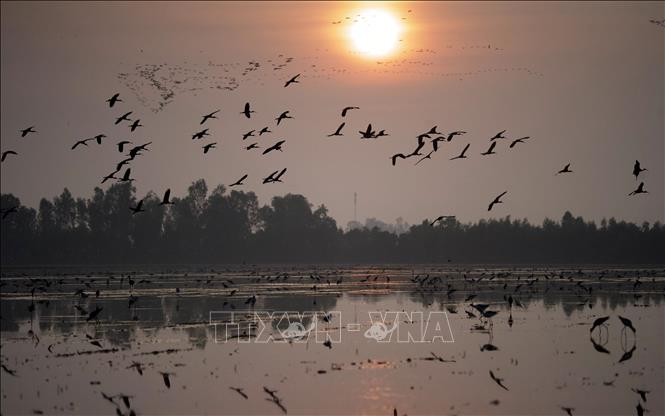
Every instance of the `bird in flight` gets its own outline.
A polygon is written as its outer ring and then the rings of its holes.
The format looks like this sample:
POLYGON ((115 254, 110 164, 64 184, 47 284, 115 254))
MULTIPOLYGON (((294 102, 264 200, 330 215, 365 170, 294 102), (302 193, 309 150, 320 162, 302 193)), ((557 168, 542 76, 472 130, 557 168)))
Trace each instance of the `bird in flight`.
POLYGON ((492 142, 489 148, 486 152, 481 153, 481 155, 487 155, 496 154, 496 152, 493 152, 494 147, 495 149, 496 143, 497 142, 492 142))
POLYGON ((35 126, 32 126, 25 129, 19 130, 20 133, 22 138, 27 136, 30 133, 38 133, 36 132, 38 131, 34 130, 35 126))
POLYGON ((392 162, 392 166, 395 166, 397 158, 405 159, 409 157, 410 156, 405 156, 404 154, 400 153, 399 154, 395 154, 390 158, 392 162))
POLYGON ((229 187, 244 185, 243 181, 248 177, 248 174, 245 174, 238 180, 232 184, 229 185, 229 187))
POLYGON ((215 148, 217 148, 214 146, 218 143, 214 142, 212 143, 206 144, 206 145, 202 147, 205 155, 206 154, 207 154, 210 149, 215 148))
POLYGON ((125 172, 122 178, 118 179, 119 182, 131 182, 135 180, 136 179, 130 178, 131 172, 131 168, 128 168, 125 172))
POLYGON ((136 119, 130 126, 130 131, 133 132, 139 127, 143 127, 144 126, 140 124, 140 119, 136 119))
POLYGON ((517 143, 524 143, 524 141, 530 139, 530 136, 524 136, 524 137, 516 139, 510 143, 509 148, 513 148, 517 143))
POLYGON ((441 222, 442 220, 451 218, 453 219, 456 217, 454 216, 440 216, 435 219, 435 220, 430 223, 430 227, 431 225, 433 227, 437 222, 441 222))
POLYGON ((359 131, 359 132, 362 136, 361 135, 361 139, 372 138, 376 138, 375 133, 372 129, 372 125, 370 124, 368 124, 366 131, 359 131))
POLYGON ((461 153, 457 156, 450 159, 450 160, 463 159, 467 158, 467 156, 465 154, 468 149, 469 149, 470 145, 470 144, 471 143, 467 144, 461 153))
POLYGON ((251 144, 244 149, 248 150, 255 149, 255 148, 259 148, 258 143, 259 142, 256 142, 251 144))
POLYGON ((208 130, 207 128, 203 130, 195 133, 195 134, 192 135, 192 140, 197 139, 201 139, 205 136, 207 136, 209 135, 208 130))
POLYGON ((509 390, 503 383, 503 379, 495 376, 492 370, 490 370, 489 373, 492 380, 496 382, 499 386, 508 391, 509 390))
POLYGON ((348 111, 355 109, 359 109, 359 107, 351 106, 347 107, 346 107, 342 110, 341 115, 343 117, 345 117, 348 111))
POLYGON ((144 208, 143 210, 142 208, 143 204, 143 200, 140 200, 137 205, 136 207, 130 207, 129 209, 132 211, 133 215, 134 215, 141 212, 145 212, 144 208))
POLYGON ((556 175, 566 173, 571 173, 574 171, 570 170, 570 163, 568 163, 565 167, 556 173, 556 175))
POLYGON ((247 394, 244 393, 244 389, 236 387, 228 387, 232 390, 235 391, 239 394, 246 399, 248 399, 248 398, 247 394))
POLYGON ((639 161, 637 160, 636 159, 633 170, 633 175, 634 175, 636 180, 641 172, 646 171, 648 170, 646 168, 642 169, 639 161))
POLYGON ((280 171, 276 171, 272 172, 269 176, 263 179, 263 184, 274 182, 282 182, 282 180, 280 179, 282 175, 286 172, 287 168, 285 168, 280 171))
POLYGON ((640 182, 640 183, 636 189, 630 193, 629 192, 629 196, 630 196, 643 193, 648 193, 648 191, 644 190, 644 182, 640 182))
POLYGON ((433 147, 433 151, 435 152, 438 151, 439 145, 437 144, 441 141, 445 141, 445 137, 444 136, 440 136, 433 139, 432 138, 431 143, 433 147))
POLYGON ((277 125, 279 125, 282 119, 292 119, 293 117, 289 115, 288 116, 289 112, 288 110, 280 114, 275 120, 277 121, 277 125))
POLYGON ((119 152, 122 153, 125 145, 128 144, 132 144, 132 142, 124 140, 117 143, 118 149, 119 152))
POLYGON ((502 203, 504 202, 500 200, 506 193, 507 195, 507 191, 505 191, 499 195, 490 203, 488 207, 488 211, 491 211, 494 205, 497 204, 502 203))
POLYGON ((116 119, 114 124, 116 124, 116 125, 123 121, 130 121, 132 120, 128 117, 134 112, 130 111, 117 118, 116 119))
POLYGON ((249 137, 255 136, 254 135, 255 130, 252 130, 244 134, 243 135, 243 140, 247 139, 249 137))
POLYGON ((426 155, 417 161, 414 165, 414 166, 417 165, 426 159, 431 159, 431 156, 434 152, 434 150, 432 150, 426 155))
POLYGON ((390 135, 386 133, 385 130, 380 130, 374 137, 376 138, 384 136, 388 136, 390 135))
POLYGON ((240 113, 243 114, 248 118, 252 117, 251 116, 251 113, 253 113, 256 111, 250 110, 250 103, 248 102, 245 104, 244 111, 240 113))
POLYGON ((290 84, 294 83, 298 83, 300 82, 296 79, 301 75, 299 74, 297 74, 287 81, 284 86, 285 88, 289 86, 290 84))
POLYGON ((76 142, 71 148, 73 150, 80 145, 84 145, 87 146, 87 141, 93 140, 91 139, 84 139, 76 142))
POLYGON ((8 155, 18 155, 18 153, 12 150, 10 150, 2 152, 1 161, 4 162, 8 155))
POLYGON ((124 101, 119 98, 119 93, 116 93, 110 98, 105 101, 109 103, 109 107, 112 108, 117 102, 121 102, 124 101))
POLYGON ((160 205, 167 205, 174 204, 174 202, 170 201, 170 192, 171 192, 170 188, 166 190, 163 196, 163 198, 161 202, 160 201, 160 205))
POLYGON ((102 140, 107 137, 105 134, 99 134, 91 138, 95 140, 96 140, 97 143, 101 145, 102 144, 102 140))
POLYGON ((210 113, 203 116, 202 115, 202 120, 200 123, 200 125, 204 124, 208 119, 214 119, 218 118, 214 115, 217 113, 222 110, 218 109, 210 113))
POLYGON ((498 133, 489 140, 492 141, 499 139, 505 139, 506 137, 502 135, 507 131, 505 130, 502 131, 498 133))
POLYGON ((281 146, 285 143, 285 140, 281 140, 277 142, 277 143, 270 147, 264 150, 262 154, 264 154, 264 155, 274 150, 276 150, 283 151, 281 146))
POLYGON ((456 136, 461 135, 463 135, 467 133, 466 131, 455 131, 450 133, 449 133, 446 140, 449 142, 456 136))
POLYGON ((114 176, 118 171, 118 170, 115 171, 109 174, 104 177, 103 178, 101 182, 102 184, 106 182, 107 180, 114 179, 119 179, 114 176))
POLYGON ((327 135, 327 137, 338 136, 343 136, 343 133, 342 135, 341 131, 345 125, 345 122, 344 122, 342 123, 341 123, 335 132, 331 134, 327 135))
POLYGON ((260 136, 265 133, 272 133, 272 132, 267 126, 263 128, 259 131, 259 136, 260 136))
POLYGON ((421 155, 420 151, 425 145, 425 140, 426 138, 430 138, 430 136, 426 134, 422 134, 418 136, 417 137, 417 145, 416 149, 408 156, 412 156, 421 155))

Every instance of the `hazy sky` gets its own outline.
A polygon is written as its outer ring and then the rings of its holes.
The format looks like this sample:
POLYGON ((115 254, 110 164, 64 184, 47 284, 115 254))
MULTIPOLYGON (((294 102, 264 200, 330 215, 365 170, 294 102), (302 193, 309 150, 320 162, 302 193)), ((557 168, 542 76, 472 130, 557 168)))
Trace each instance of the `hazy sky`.
POLYGON ((456 215, 463 221, 509 215, 539 222, 545 217, 559 219, 565 210, 596 220, 610 216, 638 222, 664 220, 665 29, 648 21, 664 19, 664 3, 262 3, 1 3, 1 149, 20 153, 2 163, 2 192, 16 194, 24 204, 36 206, 41 196, 54 197, 67 186, 75 196, 87 196, 123 157, 113 145, 124 138, 138 144, 152 140, 151 151, 133 161, 132 172, 140 198, 150 189, 160 194, 168 187, 179 197, 193 180, 205 178, 210 188, 249 175, 243 190, 255 191, 263 204, 275 195, 302 193, 316 205, 324 203, 341 227, 353 218, 353 193, 358 192, 358 220, 373 216, 390 222, 400 216, 412 224, 441 215, 456 215), (390 55, 378 58, 357 53, 347 33, 355 15, 368 7, 390 11, 403 27, 398 48, 390 55), (467 130, 416 167, 416 157, 391 166, 390 155, 414 150, 417 135, 436 125, 442 131, 467 130), (274 132, 256 139, 263 148, 285 138, 284 152, 265 155, 244 149, 254 137, 242 142, 242 133, 267 126, 274 132), (496 155, 481 157, 493 135, 504 128, 509 139, 530 135, 532 140, 509 150, 509 140, 500 141, 496 155), (640 176, 650 194, 627 197, 637 184, 631 173, 636 158, 649 170, 640 176), (206 122, 212 136, 192 142, 202 115, 219 108, 219 119, 206 122), (115 118, 128 110, 145 125, 132 134, 126 123, 113 125, 115 118), (69 150, 75 141, 101 133, 110 137, 102 144, 69 150), (360 140, 358 132, 369 124, 390 134, 377 140, 360 140), (261 178, 287 166, 283 184, 261 185, 261 178), (487 213, 488 202, 506 189, 505 203, 487 213), (287 109, 296 118, 275 126, 274 117, 287 109), (124 101, 110 110, 105 100, 118 91, 124 101), (21 139, 18 130, 35 124, 39 133, 21 139), (256 112, 250 120, 239 113, 248 100, 256 112), (449 161, 471 142, 467 160, 449 161), (345 120, 344 137, 326 138, 345 120), (352 105, 361 107, 342 120, 340 109, 352 105), (284 81, 300 72, 300 83, 283 88, 284 81), (570 162, 573 174, 554 176, 555 172, 570 162), (205 156, 200 146, 215 141, 218 147, 205 156))

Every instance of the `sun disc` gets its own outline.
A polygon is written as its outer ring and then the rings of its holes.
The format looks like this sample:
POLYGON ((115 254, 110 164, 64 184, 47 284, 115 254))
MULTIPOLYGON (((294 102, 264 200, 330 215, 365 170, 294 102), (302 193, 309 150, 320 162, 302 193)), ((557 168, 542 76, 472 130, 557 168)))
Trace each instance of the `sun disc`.
POLYGON ((399 35, 401 31, 398 21, 389 13, 385 11, 372 9, 364 11, 359 14, 350 28, 350 37, 357 51, 363 54, 374 57, 387 55, 394 50, 399 40, 399 35))

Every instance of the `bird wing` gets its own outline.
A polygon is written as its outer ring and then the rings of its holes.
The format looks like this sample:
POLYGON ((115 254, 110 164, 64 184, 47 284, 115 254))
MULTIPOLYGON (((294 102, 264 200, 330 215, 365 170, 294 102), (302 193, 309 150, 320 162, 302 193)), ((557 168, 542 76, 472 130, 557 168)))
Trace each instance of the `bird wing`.
POLYGON ((169 189, 167 189, 164 194, 163 201, 164 202, 168 202, 170 197, 170 194, 171 190, 169 189))

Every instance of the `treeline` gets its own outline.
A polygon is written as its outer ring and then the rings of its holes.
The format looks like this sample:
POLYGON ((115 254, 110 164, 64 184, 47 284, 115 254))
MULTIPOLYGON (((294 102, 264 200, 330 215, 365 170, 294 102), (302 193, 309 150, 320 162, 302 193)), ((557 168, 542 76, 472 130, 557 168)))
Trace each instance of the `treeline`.
POLYGON ((174 205, 160 205, 160 198, 151 192, 144 198, 143 207, 147 211, 133 215, 128 207, 137 205, 135 190, 130 183, 113 185, 105 191, 97 187, 90 199, 74 198, 67 189, 52 200, 42 199, 37 210, 21 205, 19 199, 10 194, 1 194, 0 206, 4 211, 17 206, 1 221, 1 248, 2 264, 178 264, 191 263, 290 263, 297 262, 320 263, 588 263, 630 263, 665 264, 665 227, 659 223, 638 225, 612 219, 598 225, 566 212, 560 223, 547 219, 540 225, 533 225, 524 220, 483 220, 465 225, 450 218, 432 227, 425 221, 400 234, 363 227, 342 231, 323 205, 314 209, 304 196, 291 194, 273 198, 270 205, 260 206, 254 192, 227 191, 221 184, 210 192, 204 180, 198 180, 191 185, 185 198, 172 198, 174 205))

